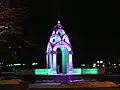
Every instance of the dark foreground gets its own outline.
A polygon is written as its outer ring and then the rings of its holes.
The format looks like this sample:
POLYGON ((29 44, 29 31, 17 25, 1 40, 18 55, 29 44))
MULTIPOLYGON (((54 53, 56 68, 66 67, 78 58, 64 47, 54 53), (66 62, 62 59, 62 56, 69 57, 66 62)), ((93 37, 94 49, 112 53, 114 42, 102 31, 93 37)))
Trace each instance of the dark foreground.
MULTIPOLYGON (((62 90, 120 90, 120 88, 62 88, 62 90)), ((42 88, 40 89, 28 89, 31 90, 61 90, 61 88, 56 88, 58 89, 54 88, 44 88, 46 89, 42 88)))
POLYGON ((30 87, 30 84, 26 83, 22 83, 24 84, 9 85, 0 85, 0 90, 62 90, 60 89, 65 90, 120 90, 120 88, 118 87, 104 88, 105 87, 99 88, 93 88, 85 87, 87 88, 82 87, 78 87, 74 86, 70 87, 72 86, 63 87, 55 85, 57 86, 52 85, 54 86, 43 86, 45 85, 40 86, 36 85, 35 87, 30 87))

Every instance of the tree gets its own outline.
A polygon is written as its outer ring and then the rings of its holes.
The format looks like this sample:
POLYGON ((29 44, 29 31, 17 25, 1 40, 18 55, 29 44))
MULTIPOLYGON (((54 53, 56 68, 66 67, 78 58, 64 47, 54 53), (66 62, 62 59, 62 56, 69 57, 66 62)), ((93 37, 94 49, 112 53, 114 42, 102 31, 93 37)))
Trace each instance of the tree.
MULTIPOLYGON (((21 26, 24 20, 24 15, 25 17, 24 13, 26 10, 26 8, 16 8, 8 7, 8 6, 3 4, 3 2, 0 2, 0 43, 4 43, 8 45, 9 48, 9 44, 11 46, 15 45, 15 46, 17 45, 19 41, 18 39, 19 39, 24 42, 28 45, 33 45, 32 43, 27 40, 26 41, 23 37, 23 33, 22 29, 23 30, 21 27, 23 26, 21 26)), ((15 55, 13 50, 11 54, 14 58, 14 59, 18 59, 17 58, 15 55)), ((6 51, 7 53, 7 48, 6 51)))
POLYGON ((9 32, 11 34, 15 33, 19 34, 20 30, 22 30, 22 28, 20 28, 20 24, 22 23, 22 20, 20 20, 20 11, 23 9, 19 8, 9 8, 5 6, 3 6, 0 2, 0 35, 4 33, 5 32, 9 32))

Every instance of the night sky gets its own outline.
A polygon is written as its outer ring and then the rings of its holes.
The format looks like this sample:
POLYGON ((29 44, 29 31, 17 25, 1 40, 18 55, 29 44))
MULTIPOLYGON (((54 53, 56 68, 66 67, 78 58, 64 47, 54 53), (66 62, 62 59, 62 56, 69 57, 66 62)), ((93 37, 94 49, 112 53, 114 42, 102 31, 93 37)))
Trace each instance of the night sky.
MULTIPOLYGON (((45 61, 45 56, 47 44, 49 40, 50 35, 51 37, 53 27, 57 24, 57 18, 58 20, 57 14, 59 11, 60 15, 60 19, 61 23, 65 29, 66 33, 69 37, 70 41, 71 42, 74 54, 74 61, 78 67, 79 63, 94 61, 99 60, 103 60, 107 61, 110 60, 114 61, 116 58, 120 56, 120 9, 117 5, 113 5, 111 1, 111 3, 105 2, 77 2, 73 0, 69 0, 69 2, 66 0, 62 1, 54 0, 21 0, 19 4, 22 7, 28 7, 28 10, 26 14, 27 18, 25 19, 23 29, 24 27, 24 34, 26 38, 30 40, 36 45, 37 49, 38 50, 36 54, 37 59, 35 60, 39 59, 41 63, 45 61)), ((33 55, 33 59, 34 57, 35 55, 33 55)))

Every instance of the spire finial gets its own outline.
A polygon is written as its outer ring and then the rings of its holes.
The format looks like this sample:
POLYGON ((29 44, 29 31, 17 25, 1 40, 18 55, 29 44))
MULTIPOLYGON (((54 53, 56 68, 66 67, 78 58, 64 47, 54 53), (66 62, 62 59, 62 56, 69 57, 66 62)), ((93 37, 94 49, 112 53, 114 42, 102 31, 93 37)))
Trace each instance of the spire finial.
POLYGON ((60 16, 58 11, 58 24, 60 24, 60 16))

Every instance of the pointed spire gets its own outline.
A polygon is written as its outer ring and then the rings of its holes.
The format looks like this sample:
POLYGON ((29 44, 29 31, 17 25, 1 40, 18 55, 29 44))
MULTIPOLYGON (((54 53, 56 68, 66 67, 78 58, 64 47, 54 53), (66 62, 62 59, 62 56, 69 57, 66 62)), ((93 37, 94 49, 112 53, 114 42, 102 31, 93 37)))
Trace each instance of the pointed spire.
POLYGON ((58 24, 60 24, 60 16, 58 11, 58 24))

